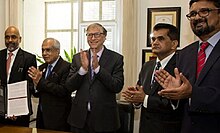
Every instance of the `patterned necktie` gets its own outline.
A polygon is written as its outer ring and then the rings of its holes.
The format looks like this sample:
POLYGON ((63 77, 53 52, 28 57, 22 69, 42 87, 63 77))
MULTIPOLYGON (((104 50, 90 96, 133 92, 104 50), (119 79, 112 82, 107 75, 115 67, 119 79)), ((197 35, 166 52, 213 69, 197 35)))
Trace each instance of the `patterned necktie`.
MULTIPOLYGON (((91 58, 91 79, 93 79, 95 71, 94 70, 92 66, 93 59, 93 55, 91 58)), ((97 58, 99 61, 99 56, 97 54, 97 58)))
MULTIPOLYGON (((160 61, 159 60, 156 64, 156 67, 154 73, 156 72, 155 71, 160 69, 161 65, 160 61)), ((153 86, 154 86, 156 81, 155 76, 155 73, 153 78, 153 79, 151 83, 151 88, 153 88, 153 86)))
POLYGON ((13 54, 14 53, 10 52, 8 54, 8 58, 6 63, 6 67, 7 75, 9 74, 9 70, 11 61, 11 58, 13 54))
POLYGON ((208 47, 209 43, 207 42, 203 42, 200 47, 200 50, 198 54, 197 63, 197 79, 201 71, 204 66, 206 58, 205 49, 208 47))
POLYGON ((47 73, 46 79, 49 75, 50 77, 50 75, 52 72, 52 65, 51 64, 49 65, 48 66, 47 70, 48 68, 47 73))

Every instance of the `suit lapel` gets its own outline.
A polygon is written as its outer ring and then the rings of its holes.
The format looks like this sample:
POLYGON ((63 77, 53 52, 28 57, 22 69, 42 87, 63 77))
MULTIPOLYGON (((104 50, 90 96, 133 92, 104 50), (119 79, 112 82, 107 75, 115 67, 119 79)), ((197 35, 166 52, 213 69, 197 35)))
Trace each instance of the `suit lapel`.
POLYGON ((156 64, 156 60, 154 60, 150 63, 152 64, 149 64, 148 70, 146 70, 146 76, 145 74, 146 79, 145 82, 142 83, 146 85, 147 86, 143 88, 146 88, 146 94, 150 94, 153 93, 154 89, 153 91, 154 88, 151 88, 151 84, 152 76, 154 72, 154 68, 156 64), (149 83, 145 83, 148 82, 149 81, 149 83))
POLYGON ((92 79, 92 70, 91 66, 92 68, 91 59, 91 53, 90 48, 87 52, 88 57, 87 57, 89 61, 89 65, 88 72, 90 74, 87 74, 88 78, 90 82, 90 85, 94 80, 95 78, 92 79))
POLYGON ((55 65, 52 71, 53 72, 57 72, 60 68, 59 67, 61 64, 63 60, 61 57, 60 57, 56 64, 55 65))
MULTIPOLYGON (((191 79, 194 79, 193 84, 195 82, 197 73, 197 58, 198 58, 197 54, 196 55, 195 57, 194 53, 199 53, 198 52, 199 46, 199 41, 197 41, 195 45, 191 44, 191 45, 195 46, 191 48, 193 49, 188 53, 188 58, 190 59, 191 58, 192 63, 191 61, 189 65, 192 67, 193 67, 192 75, 191 73, 190 76, 192 76, 191 79)), ((190 78, 189 76, 188 78, 190 78)))
MULTIPOLYGON (((196 79, 197 67, 197 54, 195 56, 195 52, 196 53, 198 53, 199 43, 198 41, 192 44, 190 44, 190 49, 187 49, 187 55, 185 50, 183 53, 180 51, 180 58, 183 56, 184 56, 184 60, 180 59, 179 59, 178 60, 179 56, 177 53, 177 66, 182 66, 182 64, 187 64, 188 66, 187 68, 183 68, 188 70, 184 70, 187 71, 184 76, 186 76, 186 78, 188 78, 191 83, 191 84, 195 83, 196 79), (181 54, 185 54, 183 55, 181 54)), ((184 71, 182 70, 180 69, 179 72, 184 71)))
POLYGON ((47 69, 47 65, 49 64, 45 63, 43 64, 39 67, 40 72, 41 70, 42 72, 42 77, 46 78, 45 77, 47 69))
MULTIPOLYGON (((23 72, 24 66, 22 65, 26 64, 24 62, 24 55, 23 50, 19 48, 19 49, 13 63, 11 70, 11 74, 13 74, 19 72, 23 72)), ((9 84, 12 78, 13 80, 13 75, 10 75, 9 82, 9 84)))
POLYGON ((110 59, 108 59, 110 56, 109 52, 104 46, 104 48, 103 52, 99 61, 100 66, 105 66, 106 62, 110 59))
POLYGON ((44 77, 45 79, 47 68, 47 64, 43 69, 42 77, 44 77))
MULTIPOLYGON (((58 72, 60 68, 58 67, 60 67, 63 60, 61 57, 59 59, 52 70, 51 76, 50 74, 48 78, 50 78, 54 76, 54 74, 58 74, 56 73, 58 72)), ((47 65, 48 65, 48 64, 47 63, 47 65)))
MULTIPOLYGON (((109 50, 104 47, 103 53, 102 54, 99 60, 99 65, 103 67, 105 67, 105 65, 109 59, 109 58, 111 54, 110 55, 109 50)), ((92 82, 91 83, 96 79, 95 76, 95 74, 92 80, 91 78, 92 76, 91 75, 91 70, 92 72, 91 68, 92 67, 89 68, 90 72, 89 70, 90 79, 92 82)), ((90 65, 91 67, 91 58, 90 60, 91 56, 89 51, 89 55, 90 65)))
MULTIPOLYGON (((169 61, 165 67, 164 69, 172 75, 174 75, 174 72, 173 71, 176 65, 176 55, 174 55, 169 61)), ((161 90, 161 87, 157 81, 154 86, 151 90, 150 94, 153 95, 153 94, 159 92, 157 91, 161 90)), ((155 65, 154 66, 155 68, 155 65)))
POLYGON ((1 78, 2 81, 0 81, 4 84, 8 83, 7 82, 7 78, 6 67, 6 63, 7 49, 5 49, 1 51, 0 59, 1 69, 0 67, 1 71, 0 69, 1 74, 0 72, 1 78))
POLYGON ((202 80, 207 74, 209 70, 210 68, 211 70, 211 68, 220 57, 220 51, 219 53, 220 49, 220 40, 219 40, 215 47, 214 47, 207 60, 202 70, 201 71, 200 75, 202 75, 198 77, 197 83, 199 84, 202 80))

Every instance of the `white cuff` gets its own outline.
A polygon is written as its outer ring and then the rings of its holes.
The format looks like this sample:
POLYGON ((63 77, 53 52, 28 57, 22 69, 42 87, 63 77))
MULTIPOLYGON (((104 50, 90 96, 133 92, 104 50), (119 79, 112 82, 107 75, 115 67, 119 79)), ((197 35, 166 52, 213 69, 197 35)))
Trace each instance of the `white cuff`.
POLYGON ((100 65, 94 70, 95 74, 97 74, 98 73, 100 69, 100 65))
POLYGON ((175 110, 178 108, 179 104, 179 99, 177 102, 176 107, 172 102, 172 100, 170 100, 171 105, 174 111, 175 110))
POLYGON ((144 107, 147 108, 148 99, 149 95, 145 95, 145 96, 143 104, 144 107))
POLYGON ((81 66, 78 72, 80 75, 84 75, 89 71, 87 71, 82 67, 81 66))

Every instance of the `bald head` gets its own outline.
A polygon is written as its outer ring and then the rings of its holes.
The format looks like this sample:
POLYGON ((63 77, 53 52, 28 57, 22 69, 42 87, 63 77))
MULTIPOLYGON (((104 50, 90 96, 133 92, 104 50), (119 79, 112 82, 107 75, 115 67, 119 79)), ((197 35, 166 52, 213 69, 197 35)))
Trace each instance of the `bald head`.
POLYGON ((9 33, 13 32, 14 33, 18 36, 20 37, 20 34, 18 28, 14 26, 9 26, 5 31, 5 36, 8 32, 9 33))
POLYGON ((14 26, 9 26, 5 31, 5 45, 10 52, 12 52, 18 48, 19 46, 20 41, 21 43, 21 38, 18 28, 17 28, 14 26))

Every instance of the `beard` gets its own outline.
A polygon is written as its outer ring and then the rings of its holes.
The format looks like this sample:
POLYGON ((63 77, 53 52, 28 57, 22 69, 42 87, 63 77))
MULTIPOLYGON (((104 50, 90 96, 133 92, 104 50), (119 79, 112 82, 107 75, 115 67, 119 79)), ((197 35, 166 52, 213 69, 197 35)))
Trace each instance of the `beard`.
POLYGON ((16 43, 6 43, 6 46, 9 52, 10 51, 11 52, 17 49, 18 48, 18 44, 16 43))
POLYGON ((208 25, 207 19, 203 18, 203 19, 194 20, 192 24, 193 26, 192 25, 193 28, 192 29, 195 35, 199 37, 205 35, 209 34, 210 33, 215 30, 215 27, 211 25, 208 25), (206 24, 206 26, 204 27, 200 26, 202 27, 198 27, 196 26, 200 23, 202 23, 202 22, 206 24))

